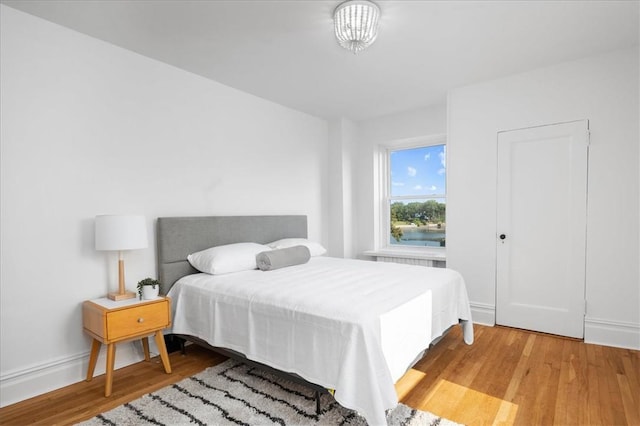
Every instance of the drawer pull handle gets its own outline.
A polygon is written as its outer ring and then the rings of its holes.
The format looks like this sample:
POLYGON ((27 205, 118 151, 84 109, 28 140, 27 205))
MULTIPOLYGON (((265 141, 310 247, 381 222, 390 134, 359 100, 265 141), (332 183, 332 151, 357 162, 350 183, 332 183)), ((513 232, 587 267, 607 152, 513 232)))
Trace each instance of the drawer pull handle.
POLYGON ((137 322, 139 323, 143 323, 144 322, 144 318, 140 317, 142 318, 138 318, 137 322))

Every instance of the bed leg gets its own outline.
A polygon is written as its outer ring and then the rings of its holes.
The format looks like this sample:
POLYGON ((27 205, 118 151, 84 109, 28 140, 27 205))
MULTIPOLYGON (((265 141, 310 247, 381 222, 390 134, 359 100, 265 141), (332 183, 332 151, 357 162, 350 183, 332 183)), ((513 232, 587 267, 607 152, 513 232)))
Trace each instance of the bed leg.
POLYGON ((320 406, 320 392, 316 390, 315 392, 316 406, 316 414, 319 415, 320 415, 321 411, 320 406))

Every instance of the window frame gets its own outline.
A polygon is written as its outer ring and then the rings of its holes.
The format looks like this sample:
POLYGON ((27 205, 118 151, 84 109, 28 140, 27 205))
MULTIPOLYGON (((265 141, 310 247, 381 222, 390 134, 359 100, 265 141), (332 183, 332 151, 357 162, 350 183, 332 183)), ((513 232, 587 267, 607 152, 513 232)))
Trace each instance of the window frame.
MULTIPOLYGON (((447 140, 444 134, 433 135, 393 141, 379 145, 379 173, 380 177, 378 195, 380 209, 379 213, 378 248, 387 252, 418 252, 425 255, 432 253, 438 257, 444 256, 447 247, 427 246, 415 246, 391 244, 389 235, 391 223, 390 207, 392 201, 430 199, 443 200, 447 204, 448 158, 445 158, 445 189, 443 193, 421 196, 391 196, 391 152, 395 151, 442 145, 447 149, 447 140)), ((445 211, 445 224, 447 215, 445 211)))

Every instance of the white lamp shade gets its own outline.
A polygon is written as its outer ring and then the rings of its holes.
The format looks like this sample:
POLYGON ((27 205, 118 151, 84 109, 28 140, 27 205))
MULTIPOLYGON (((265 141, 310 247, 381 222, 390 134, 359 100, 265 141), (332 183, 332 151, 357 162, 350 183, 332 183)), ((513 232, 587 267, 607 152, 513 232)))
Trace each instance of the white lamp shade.
POLYGON ((95 246, 96 250, 108 250, 115 251, 139 249, 148 247, 146 223, 145 217, 140 215, 100 215, 95 217, 95 246))

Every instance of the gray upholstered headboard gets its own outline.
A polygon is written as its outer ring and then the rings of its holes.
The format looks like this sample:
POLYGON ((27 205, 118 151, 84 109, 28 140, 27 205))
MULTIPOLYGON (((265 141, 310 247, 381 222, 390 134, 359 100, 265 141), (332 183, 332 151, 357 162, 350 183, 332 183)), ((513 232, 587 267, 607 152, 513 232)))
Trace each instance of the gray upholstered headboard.
POLYGON ((187 261, 188 254, 206 249, 215 246, 240 242, 254 242, 263 244, 284 238, 307 238, 307 217, 302 215, 285 215, 283 216, 220 216, 198 217, 162 217, 157 219, 157 244, 158 278, 163 285, 163 292, 167 293, 175 282, 184 276, 198 272, 187 261))

